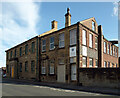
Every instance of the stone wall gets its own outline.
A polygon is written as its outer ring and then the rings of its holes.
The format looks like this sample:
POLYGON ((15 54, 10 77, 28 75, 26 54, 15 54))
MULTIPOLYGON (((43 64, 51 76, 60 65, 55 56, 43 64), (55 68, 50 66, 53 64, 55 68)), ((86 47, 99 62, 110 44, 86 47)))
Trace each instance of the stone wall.
POLYGON ((79 83, 83 85, 83 86, 87 86, 100 87, 104 87, 115 88, 119 88, 120 90, 120 68, 80 68, 79 71, 79 83))

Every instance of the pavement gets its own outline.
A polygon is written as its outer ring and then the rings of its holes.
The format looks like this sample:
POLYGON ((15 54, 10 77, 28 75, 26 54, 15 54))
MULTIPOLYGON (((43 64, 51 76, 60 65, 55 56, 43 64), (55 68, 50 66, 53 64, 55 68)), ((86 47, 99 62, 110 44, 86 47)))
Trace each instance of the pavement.
MULTIPOLYGON (((3 83, 3 95, 9 94, 4 92, 6 92, 5 89, 9 89, 19 85, 23 85, 19 87, 22 87, 24 85, 29 85, 27 88, 23 88, 23 90, 20 90, 26 92, 28 91, 28 88, 29 86, 29 89, 34 89, 34 91, 32 91, 31 93, 31 91, 28 93, 30 93, 33 95, 35 94, 40 96, 40 94, 43 95, 54 96, 52 95, 60 96, 62 94, 64 96, 82 96, 80 95, 85 96, 99 96, 97 95, 102 96, 107 95, 112 96, 110 95, 120 96, 120 89, 103 88, 93 87, 89 87, 79 86, 66 84, 60 83, 56 83, 42 82, 30 81, 26 80, 14 79, 7 78, 3 78, 2 85, 3 83), (42 92, 46 92, 44 93, 40 93, 36 94, 38 91, 42 92), (37 91, 36 90, 36 88, 32 88, 32 87, 39 87, 39 91, 38 88, 37 89, 37 91), (66 94, 65 92, 70 92, 66 94), (55 91, 57 92, 55 92, 53 93, 53 91, 55 91), (10 88, 7 87, 10 86, 10 88), (31 86, 32 86, 31 88, 30 87, 31 86), (46 87, 46 91, 45 89, 46 87), (49 87, 49 91, 48 89, 49 87), (50 90, 54 90, 52 91, 50 90), (72 95, 71 93, 72 91, 72 95), (27 91, 24 91, 25 90, 27 91), (33 92, 34 92, 34 93, 32 93, 33 92)), ((26 95, 25 93, 22 95, 26 95)))

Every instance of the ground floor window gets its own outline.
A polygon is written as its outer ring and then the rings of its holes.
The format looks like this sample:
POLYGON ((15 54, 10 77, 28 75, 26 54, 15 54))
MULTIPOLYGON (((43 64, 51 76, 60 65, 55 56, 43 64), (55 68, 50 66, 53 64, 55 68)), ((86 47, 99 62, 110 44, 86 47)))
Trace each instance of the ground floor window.
POLYGON ((9 65, 5 66, 7 67, 6 70, 7 68, 7 73, 9 73, 9 65))
POLYGON ((98 65, 98 60, 96 58, 95 62, 95 66, 97 69, 98 65))
POLYGON ((108 68, 110 68, 110 62, 108 62, 108 68))
POLYGON ((31 61, 31 72, 35 72, 35 61, 33 61, 35 60, 31 61))
POLYGON ((93 59, 91 58, 89 58, 89 67, 93 67, 93 59))
POLYGON ((28 72, 28 61, 26 61, 25 64, 25 72, 28 72))
POLYGON ((54 60, 51 60, 49 63, 49 74, 54 74, 54 60))
POLYGON ((87 67, 87 58, 86 57, 82 57, 82 67, 87 67))
POLYGON ((41 70, 41 74, 46 74, 46 71, 47 61, 45 60, 42 61, 41 70))
POLYGON ((107 66, 107 62, 105 60, 104 62, 104 68, 108 67, 107 66))

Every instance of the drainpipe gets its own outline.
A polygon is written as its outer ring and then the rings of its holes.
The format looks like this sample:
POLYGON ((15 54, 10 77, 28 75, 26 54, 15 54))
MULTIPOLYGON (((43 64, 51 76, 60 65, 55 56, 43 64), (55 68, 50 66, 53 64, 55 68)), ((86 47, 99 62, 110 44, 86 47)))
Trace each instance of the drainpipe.
POLYGON ((80 55, 80 38, 79 40, 80 35, 79 24, 81 23, 77 22, 77 85, 79 85, 79 67, 80 55))

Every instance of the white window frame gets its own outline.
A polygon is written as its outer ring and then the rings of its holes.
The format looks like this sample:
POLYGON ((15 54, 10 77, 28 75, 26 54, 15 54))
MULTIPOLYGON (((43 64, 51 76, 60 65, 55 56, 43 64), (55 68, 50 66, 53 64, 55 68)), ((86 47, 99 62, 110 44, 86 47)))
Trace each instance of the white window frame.
POLYGON ((42 40, 42 52, 46 51, 46 40, 42 40), (44 42, 43 41, 45 41, 45 45, 44 42), (44 50, 44 48, 45 48, 45 49, 44 50))
POLYGON ((89 58, 89 67, 92 68, 93 66, 93 58, 89 58), (92 65, 90 65, 90 61, 92 61, 92 65))
POLYGON ((92 48, 93 46, 93 36, 90 32, 89 34, 89 47, 92 48))
POLYGON ((95 66, 97 69, 98 65, 98 59, 96 59, 95 62, 95 66), (97 66, 96 64, 97 61, 97 66))
POLYGON ((104 53, 106 53, 106 42, 104 40, 104 53))
POLYGON ((50 50, 53 50, 55 47, 52 48, 52 44, 54 47, 54 37, 52 37, 50 39, 50 50), (51 39, 53 38, 53 42, 51 42, 51 39))
POLYGON ((60 33, 62 34, 59 34, 59 48, 61 48, 65 46, 64 37, 64 33, 60 33), (63 46, 62 44, 63 42, 63 46))
POLYGON ((97 51, 98 47, 98 37, 95 37, 95 48, 97 51), (97 43, 96 41, 97 39, 97 43), (96 46, 97 46, 97 47, 96 48, 96 46))
POLYGON ((87 67, 87 57, 82 57, 82 67, 87 67), (83 62, 83 58, 84 59, 86 64, 84 66, 83 62))
POLYGON ((83 29, 82 32, 82 44, 85 45, 86 45, 86 37, 87 33, 86 30, 83 29))
POLYGON ((50 66, 49 74, 54 74, 54 66, 50 66))
POLYGON ((104 62, 104 68, 108 67, 107 66, 107 62, 105 60, 104 62))
POLYGON ((73 29, 69 31, 70 33, 69 32, 70 36, 70 45, 75 45, 76 43, 76 29, 73 29))

